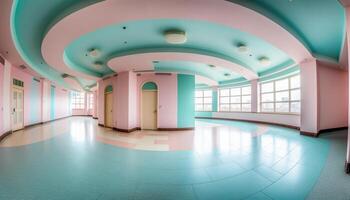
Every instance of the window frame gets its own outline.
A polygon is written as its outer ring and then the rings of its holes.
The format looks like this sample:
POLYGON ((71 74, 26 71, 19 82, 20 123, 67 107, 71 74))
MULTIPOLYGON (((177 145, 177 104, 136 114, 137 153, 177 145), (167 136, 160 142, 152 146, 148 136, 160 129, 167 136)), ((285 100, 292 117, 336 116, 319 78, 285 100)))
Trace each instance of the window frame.
POLYGON ((228 112, 247 113, 251 113, 252 105, 252 87, 250 83, 249 85, 245 85, 233 87, 229 87, 219 88, 218 91, 218 112, 228 112), (231 102, 231 98, 234 97, 239 97, 240 101, 240 103, 235 103, 231 102), (245 88, 248 87, 250 88, 250 93, 248 94, 243 94, 242 92, 243 88, 245 88), (240 93, 239 95, 235 95, 231 94, 232 89, 239 89, 240 93), (242 101, 243 97, 247 97, 248 95, 250 98, 250 102, 248 103, 243 103, 242 101), (221 98, 223 97, 228 97, 229 99, 229 103, 221 103, 221 98), (222 90, 229 90, 229 92, 228 96, 222 96, 221 93, 222 90), (240 106, 240 110, 233 110, 231 109, 231 105, 238 105, 240 106), (249 111, 242 111, 243 105, 250 105, 250 107, 249 111), (229 106, 229 110, 221 110, 221 105, 227 105, 229 106))
POLYGON ((83 92, 72 92, 71 105, 72 109, 75 110, 81 110, 85 109, 85 93, 83 92))
POLYGON ((291 79, 298 76, 300 81, 300 74, 295 74, 290 76, 274 80, 261 82, 259 84, 259 111, 260 113, 277 114, 285 114, 296 115, 300 115, 300 109, 299 112, 291 112, 291 107, 292 103, 297 103, 301 104, 301 98, 299 94, 299 100, 291 100, 291 95, 292 91, 296 91, 297 90, 301 91, 301 87, 299 83, 299 87, 291 88, 291 79), (288 103, 288 112, 276 112, 276 103, 288 103), (276 82, 281 81, 283 80, 288 80, 288 88, 283 90, 276 90, 276 82), (276 93, 280 93, 283 92, 288 92, 288 100, 280 101, 276 101, 276 93), (262 86, 263 84, 267 84, 271 82, 273 86, 273 90, 270 92, 262 92, 262 86), (272 103, 273 105, 273 111, 271 112, 267 111, 263 111, 263 107, 261 106, 265 103, 272 103), (262 96, 265 94, 273 94, 273 101, 262 101, 262 96))
POLYGON ((213 90, 209 89, 202 89, 198 90, 195 90, 195 112, 213 112, 213 90), (211 103, 205 103, 204 99, 209 98, 211 99, 211 103), (206 91, 210 91, 211 94, 210 97, 204 95, 206 91), (210 105, 210 110, 205 110, 205 105, 210 105), (201 98, 202 99, 202 103, 197 103, 197 98, 201 98), (197 92, 201 92, 202 94, 202 96, 201 97, 197 97, 197 92), (202 109, 201 110, 197 110, 197 105, 201 105, 202 109))

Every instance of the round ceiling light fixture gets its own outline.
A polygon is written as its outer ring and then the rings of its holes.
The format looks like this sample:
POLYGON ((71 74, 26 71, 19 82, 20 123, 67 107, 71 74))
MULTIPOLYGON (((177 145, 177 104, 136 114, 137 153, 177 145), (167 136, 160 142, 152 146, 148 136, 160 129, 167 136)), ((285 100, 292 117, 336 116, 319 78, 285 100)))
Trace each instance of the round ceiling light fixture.
POLYGON ((91 57, 96 58, 100 56, 101 55, 101 51, 100 50, 95 48, 91 48, 91 50, 90 48, 88 52, 91 57))
POLYGON ((271 60, 269 58, 265 57, 261 57, 258 59, 260 64, 264 66, 267 66, 271 64, 271 60))
POLYGON ((164 32, 164 36, 167 43, 172 44, 182 44, 186 43, 187 39, 186 32, 181 30, 171 29, 172 30, 167 30, 164 32))
POLYGON ((100 61, 97 61, 93 63, 93 66, 97 69, 101 69, 103 65, 104 64, 100 61))
POLYGON ((245 45, 243 44, 239 44, 237 47, 237 51, 240 53, 248 53, 249 52, 249 48, 245 45))

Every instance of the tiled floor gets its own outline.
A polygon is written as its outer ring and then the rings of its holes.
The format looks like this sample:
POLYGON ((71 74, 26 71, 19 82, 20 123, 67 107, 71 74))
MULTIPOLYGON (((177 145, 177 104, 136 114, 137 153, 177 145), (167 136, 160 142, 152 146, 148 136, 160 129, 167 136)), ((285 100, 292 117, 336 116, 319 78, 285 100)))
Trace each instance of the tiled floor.
MULTIPOLYGON (((131 134, 119 133, 98 126, 95 120, 82 117, 73 117, 14 133, 0 144, 0 199, 166 199, 304 199, 308 197, 316 199, 318 193, 331 186, 327 185, 327 179, 321 178, 329 176, 334 168, 327 166, 331 158, 327 155, 336 153, 340 158, 343 150, 334 149, 333 140, 327 137, 315 138, 300 136, 297 131, 286 128, 248 123, 213 120, 197 120, 195 131, 168 132, 140 131, 131 134)), ((336 195, 340 191, 336 191, 331 199, 346 199, 346 191, 343 196, 336 195)), ((345 146, 345 141, 338 141, 337 146, 345 146)), ((346 181, 346 175, 342 176, 346 181)))

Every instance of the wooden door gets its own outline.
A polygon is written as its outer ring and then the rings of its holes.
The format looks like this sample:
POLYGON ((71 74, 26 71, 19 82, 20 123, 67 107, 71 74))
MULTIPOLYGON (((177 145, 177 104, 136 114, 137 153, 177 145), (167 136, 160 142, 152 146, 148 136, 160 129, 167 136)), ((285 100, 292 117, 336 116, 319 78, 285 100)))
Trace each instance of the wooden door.
POLYGON ((105 126, 108 127, 113 128, 113 93, 106 93, 105 96, 105 126))
POLYGON ((141 122, 142 123, 141 126, 142 129, 149 129, 153 130, 157 129, 157 91, 149 91, 146 90, 142 91, 142 108, 141 113, 142 117, 141 122))

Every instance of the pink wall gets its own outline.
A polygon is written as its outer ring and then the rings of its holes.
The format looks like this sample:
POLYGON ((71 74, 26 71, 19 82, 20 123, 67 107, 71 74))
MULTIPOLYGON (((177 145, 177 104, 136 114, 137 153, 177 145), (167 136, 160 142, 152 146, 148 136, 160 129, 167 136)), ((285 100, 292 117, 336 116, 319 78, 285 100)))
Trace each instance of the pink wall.
POLYGON ((330 67, 324 66, 319 62, 317 68, 318 77, 318 81, 319 95, 318 93, 319 109, 318 113, 319 115, 319 130, 334 128, 342 127, 346 127, 348 124, 348 76, 346 71, 335 69, 330 67))
POLYGON ((143 84, 147 82, 155 82, 158 87, 158 128, 177 128, 177 74, 167 75, 143 74, 137 77, 137 101, 136 105, 137 111, 136 123, 139 128, 141 124, 140 120, 141 107, 140 109, 141 102, 141 89, 143 84))
POLYGON ((58 86, 56 86, 55 95, 55 119, 57 119, 69 116, 70 115, 69 106, 69 94, 68 90, 58 86))

